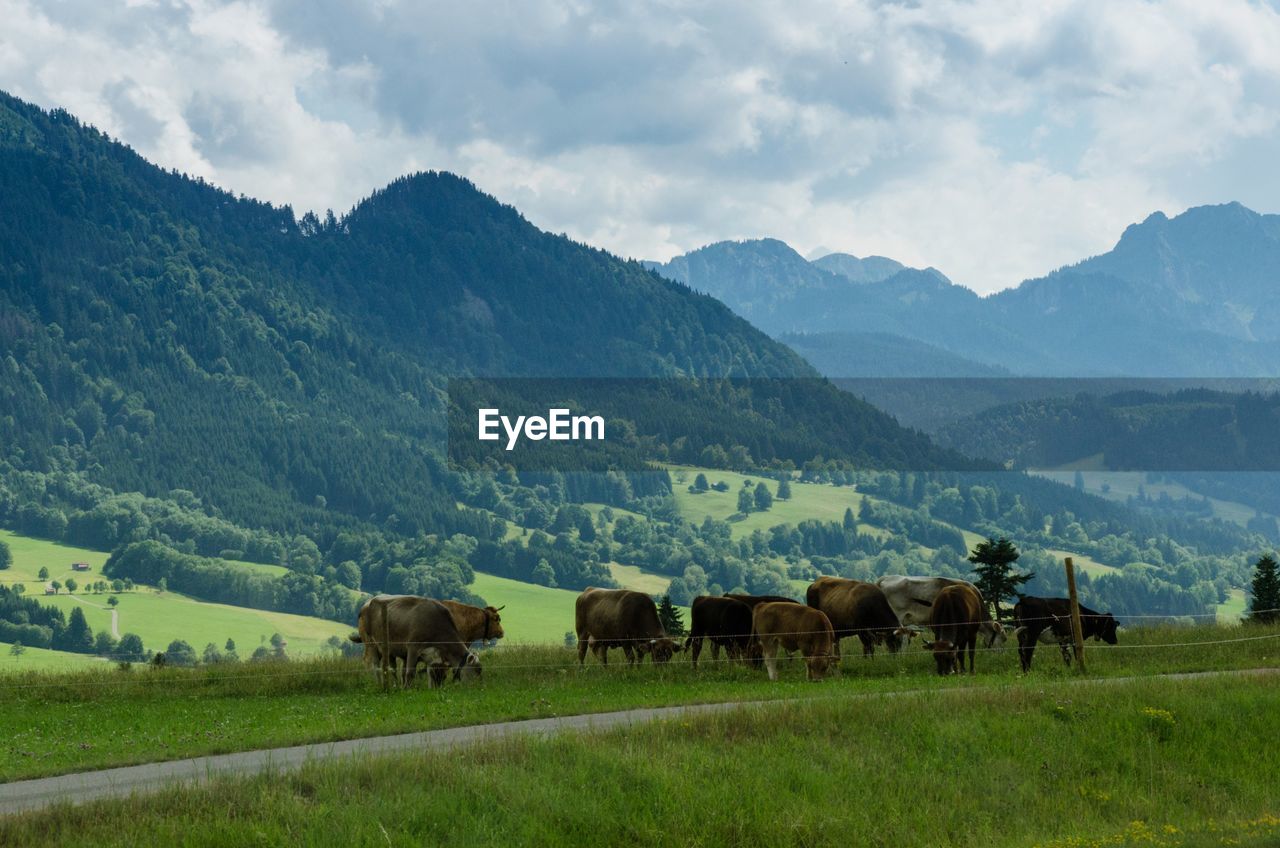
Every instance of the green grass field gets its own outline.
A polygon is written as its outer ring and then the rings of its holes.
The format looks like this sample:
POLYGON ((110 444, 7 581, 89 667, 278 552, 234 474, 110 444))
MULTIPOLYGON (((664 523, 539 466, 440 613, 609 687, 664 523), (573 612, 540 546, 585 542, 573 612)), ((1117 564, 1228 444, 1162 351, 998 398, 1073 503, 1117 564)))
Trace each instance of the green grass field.
MULTIPOLYGON (((822 484, 792 482, 792 498, 785 500, 776 500, 768 511, 750 513, 744 518, 737 518, 738 491, 746 480, 752 481, 752 486, 763 481, 771 491, 776 491, 777 480, 716 470, 672 467, 672 472, 683 470, 689 479, 684 485, 674 484, 674 496, 682 516, 696 525, 709 516, 716 520, 731 521, 733 538, 748 535, 757 529, 766 530, 779 524, 796 524, 805 519, 840 522, 849 507, 857 516, 864 496, 851 487, 839 487, 822 484), (706 474, 710 485, 722 481, 729 485, 728 491, 718 492, 713 490, 697 494, 688 492, 687 487, 699 471, 706 474)), ((860 532, 884 532, 867 525, 859 525, 860 532)))
POLYGON ((916 693, 893 699, 826 697, 594 734, 502 740, 459 751, 406 754, 309 765, 299 773, 219 780, 205 788, 174 788, 156 795, 0 819, 0 844, 130 845, 134 844, 535 845, 947 846, 1041 846, 1045 848, 1190 848, 1225 845, 1259 848, 1280 842, 1280 810, 1273 779, 1280 764, 1274 746, 1258 743, 1280 736, 1275 684, 1246 678, 1190 681, 1149 680, 1107 685, 999 686, 993 690, 916 693))
MULTIPOLYGON (((1126 472, 1085 470, 1083 474, 1085 490, 1089 492, 1111 500, 1123 502, 1138 495, 1140 486, 1151 499, 1166 493, 1175 500, 1189 498, 1198 501, 1203 497, 1178 483, 1168 482, 1147 483, 1145 472, 1126 472)), ((1241 503, 1209 497, 1214 516, 1244 526, 1257 513, 1254 508, 1241 503)), ((1074 485, 1074 471, 1038 471, 1033 473, 1066 485, 1074 485)))
MULTIPOLYGON (((244 658, 278 631, 289 642, 287 650, 293 656, 313 655, 326 650, 325 642, 334 634, 344 638, 353 629, 347 625, 316 618, 199 601, 176 592, 159 593, 151 587, 139 586, 135 591, 118 594, 118 633, 137 633, 149 649, 162 651, 175 639, 185 640, 199 652, 212 641, 220 650, 229 637, 235 640, 239 654, 244 658)), ((111 613, 106 601, 112 595, 84 593, 83 586, 103 578, 101 570, 110 554, 22 536, 0 529, 0 537, 11 547, 13 567, 0 573, 5 585, 24 583, 28 596, 69 613, 72 608, 81 607, 93 631, 111 630, 111 613), (82 586, 73 597, 63 588, 58 595, 46 596, 37 574, 41 567, 48 567, 51 580, 73 578, 82 586), (88 562, 89 572, 72 572, 72 562, 88 562)), ((55 651, 42 651, 39 660, 47 668, 76 667, 94 659, 81 655, 55 651)), ((15 663, 8 662, 7 644, 0 647, 0 676, 35 667, 36 658, 34 650, 15 663)), ((284 567, 227 560, 234 566, 277 576, 287 571, 284 567)))
MULTIPOLYGON (((777 699, 826 700, 864 694, 993 686, 1011 692, 1035 690, 1076 677, 1049 648, 1040 648, 1032 674, 1020 675, 1015 650, 980 653, 975 676, 937 678, 931 657, 917 645, 894 657, 881 652, 866 661, 848 644, 842 671, 819 684, 806 682, 802 662, 781 663, 781 680, 771 683, 762 671, 726 661, 709 662, 705 653, 696 672, 682 653, 666 667, 627 667, 616 649, 607 667, 589 657, 585 668, 577 668, 576 652, 562 647, 500 647, 483 653, 484 679, 471 684, 383 693, 358 661, 337 658, 177 669, 118 671, 114 666, 61 674, 32 672, 0 681, 0 781, 155 760, 488 722, 672 704, 777 699)), ((1090 645, 1086 653, 1091 677, 1106 677, 1280 666, 1280 628, 1203 626, 1124 630, 1120 649, 1090 645), (1248 641, 1215 644, 1224 638, 1248 641)), ((1258 683, 1279 694, 1274 682, 1258 683)))
POLYGON ((106 661, 99 658, 86 655, 24 646, 21 654, 15 657, 11 652, 12 645, 0 642, 0 677, 37 671, 72 671, 105 667, 106 661))
MULTIPOLYGON (((121 634, 132 632, 140 636, 147 648, 162 651, 173 639, 182 638, 199 652, 212 641, 220 650, 228 638, 233 638, 243 659, 278 631, 288 642, 288 653, 300 656, 325 651, 325 642, 334 634, 344 638, 353 630, 352 626, 315 618, 200 601, 174 592, 159 593, 149 589, 119 594, 118 625, 121 634)), ((77 605, 83 608, 89 625, 96 631, 110 629, 110 614, 105 595, 69 596, 64 593, 57 596, 41 597, 41 602, 68 612, 77 605)))
POLYGON ((660 595, 666 592, 672 578, 667 576, 647 571, 636 566, 609 563, 608 568, 613 578, 621 587, 654 595, 660 595))
POLYGON ((476 572, 475 581, 471 588, 493 606, 507 606, 502 619, 506 644, 563 644, 565 633, 574 630, 574 605, 579 592, 545 587, 487 574, 476 572))

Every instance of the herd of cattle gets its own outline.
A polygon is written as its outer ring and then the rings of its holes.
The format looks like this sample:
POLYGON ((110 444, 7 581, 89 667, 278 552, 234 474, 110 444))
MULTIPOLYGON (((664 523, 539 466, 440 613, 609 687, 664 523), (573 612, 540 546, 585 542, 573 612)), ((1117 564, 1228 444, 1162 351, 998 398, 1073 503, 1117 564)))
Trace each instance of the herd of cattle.
MULTIPOLYGON (((705 641, 717 661, 723 648, 729 660, 765 667, 771 680, 777 680, 777 652, 803 656, 809 680, 820 680, 840 659, 840 640, 856 636, 868 658, 879 644, 894 654, 928 629, 935 637, 922 645, 932 653, 939 675, 963 672, 966 651, 971 674, 979 640, 985 648, 1001 648, 1008 638, 1005 626, 993 620, 979 590, 967 581, 938 577, 885 576, 874 583, 822 576, 808 587, 804 604, 787 597, 734 594, 696 597, 692 602, 690 636, 681 644, 666 634, 653 599, 643 592, 592 588, 583 591, 576 600, 575 625, 579 665, 584 663, 588 649, 605 665, 610 648, 621 648, 629 664, 650 656, 654 663, 667 663, 679 651, 688 650, 695 669, 705 641)), ((438 686, 451 674, 456 681, 480 676, 480 661, 469 646, 503 638, 500 609, 405 595, 377 595, 363 604, 352 641, 363 645, 365 666, 377 666, 385 684, 392 676, 404 686, 413 682, 421 663, 427 666, 429 686, 438 686)), ((1059 646, 1064 660, 1070 663, 1072 639, 1069 602, 1065 599, 1022 596, 1014 609, 1014 630, 1023 671, 1029 671, 1037 642, 1059 646)), ((1117 644, 1117 621, 1110 613, 1102 614, 1081 606, 1083 636, 1117 644)))

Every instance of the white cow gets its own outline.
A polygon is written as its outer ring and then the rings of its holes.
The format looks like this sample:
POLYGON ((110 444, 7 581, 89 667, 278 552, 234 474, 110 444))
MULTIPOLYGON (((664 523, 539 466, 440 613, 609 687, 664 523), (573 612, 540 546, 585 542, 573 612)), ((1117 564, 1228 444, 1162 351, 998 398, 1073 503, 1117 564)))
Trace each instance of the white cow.
MULTIPOLYGON (((932 613, 932 603, 944 587, 952 585, 968 585, 982 597, 975 586, 967 581, 942 577, 887 575, 876 581, 903 626, 918 629, 928 626, 932 613)), ((978 628, 984 642, 984 647, 1002 649, 1007 641, 1007 635, 1001 623, 985 620, 978 628)))

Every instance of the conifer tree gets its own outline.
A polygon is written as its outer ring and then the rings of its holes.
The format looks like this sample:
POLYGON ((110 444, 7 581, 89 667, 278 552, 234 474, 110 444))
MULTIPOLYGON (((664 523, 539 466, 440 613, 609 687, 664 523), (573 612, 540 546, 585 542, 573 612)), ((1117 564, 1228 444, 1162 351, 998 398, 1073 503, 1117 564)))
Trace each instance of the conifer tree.
POLYGON ((968 559, 974 566, 974 572, 979 576, 974 582, 986 601, 994 605, 995 617, 997 621, 1001 618, 1000 600, 1016 595, 1020 586, 1034 577, 1034 573, 1022 574, 1012 573, 1011 568, 1021 555, 1016 548, 1007 538, 995 539, 989 538, 975 547, 968 559))
POLYGON ((1252 597, 1248 621, 1264 624, 1273 624, 1280 621, 1280 576, 1278 572, 1276 560, 1270 555, 1263 555, 1255 565, 1251 589, 1252 597))

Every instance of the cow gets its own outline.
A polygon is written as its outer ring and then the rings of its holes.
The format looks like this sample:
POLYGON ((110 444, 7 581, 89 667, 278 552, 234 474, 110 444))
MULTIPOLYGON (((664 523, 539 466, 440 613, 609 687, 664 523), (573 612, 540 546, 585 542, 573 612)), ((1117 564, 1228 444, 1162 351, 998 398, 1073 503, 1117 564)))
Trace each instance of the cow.
POLYGON ((891 653, 895 653, 902 648, 909 630, 902 626, 881 589, 876 584, 822 575, 809 586, 806 595, 807 605, 826 614, 832 625, 835 634, 834 655, 840 658, 840 642, 842 638, 856 636, 862 643, 864 657, 873 657, 876 643, 885 644, 891 653))
POLYGON ((469 645, 479 642, 487 643, 491 640, 501 639, 505 635, 501 623, 500 611, 506 606, 496 608, 492 606, 479 607, 450 600, 443 600, 440 602, 448 608, 457 626, 463 641, 469 645))
POLYGON ((979 592, 972 585, 951 585, 943 588, 932 601, 929 627, 934 631, 935 641, 923 643, 923 647, 932 652, 936 663, 938 674, 962 673, 964 669, 963 652, 968 649, 969 673, 974 674, 974 657, 979 629, 983 621, 989 620, 989 612, 979 592))
POLYGON ((371 656, 368 647, 370 640, 377 641, 381 675, 384 687, 393 671, 397 659, 403 663, 402 673, 397 675, 404 686, 410 685, 415 678, 418 661, 425 661, 430 668, 429 685, 438 685, 452 668, 454 680, 464 681, 480 676, 481 669, 478 657, 468 649, 448 608, 442 603, 431 599, 413 596, 375 596, 361 608, 358 634, 351 636, 351 641, 366 644, 366 664, 371 656))
POLYGON ((753 610, 752 642, 759 645, 770 680, 777 681, 777 653, 780 648, 788 652, 799 651, 806 661, 808 680, 813 681, 822 680, 826 672, 839 659, 833 655, 834 633, 830 620, 821 611, 791 601, 759 603, 753 610))
POLYGON ((629 664, 635 664, 637 658, 642 662, 645 655, 650 654, 655 664, 667 663, 682 646, 668 637, 658 617, 656 605, 651 597, 645 593, 622 589, 615 590, 589 587, 577 597, 575 609, 575 623, 580 667, 584 664, 586 652, 589 648, 602 664, 607 665, 607 650, 616 647, 622 648, 629 664))
POLYGON ((723 597, 740 601, 746 604, 753 609, 757 605, 761 603, 774 602, 780 602, 801 603, 793 598, 784 596, 774 595, 755 595, 735 593, 724 593, 723 597))
MULTIPOLYGON (((938 593, 947 586, 962 585, 970 587, 982 597, 981 592, 970 582, 953 578, 887 575, 876 581, 903 626, 914 629, 927 626, 931 618, 931 606, 938 593)), ((1008 639, 1004 626, 988 617, 980 626, 980 634, 987 649, 1002 649, 1008 639)))
MULTIPOLYGON (((1018 641, 1019 658, 1023 673, 1030 670, 1037 641, 1045 641, 1044 636, 1046 632, 1053 634, 1050 643, 1056 642, 1061 648, 1064 661, 1070 665, 1073 640, 1070 601, 1065 598, 1045 598, 1023 595, 1014 607, 1015 631, 1018 641)), ((1095 638, 1111 645, 1117 644, 1117 621, 1111 613, 1100 613, 1080 605, 1082 639, 1095 638)))
POLYGON ((690 633, 683 647, 691 652, 692 665, 696 669, 704 638, 710 642, 713 660, 718 661, 721 647, 725 647, 729 660, 742 659, 748 655, 752 622, 752 607, 737 599, 726 597, 699 596, 694 598, 691 606, 690 633))

